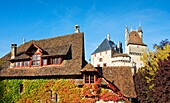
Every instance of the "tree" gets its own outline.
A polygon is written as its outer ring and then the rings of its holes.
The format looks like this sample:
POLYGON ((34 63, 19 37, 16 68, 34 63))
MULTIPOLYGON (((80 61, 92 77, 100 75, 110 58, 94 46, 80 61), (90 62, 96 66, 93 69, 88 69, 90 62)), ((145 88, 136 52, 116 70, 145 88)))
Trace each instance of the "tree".
POLYGON ((147 83, 152 82, 150 81, 154 80, 154 78, 159 67, 159 64, 157 64, 161 61, 166 60, 169 55, 170 51, 170 45, 166 44, 168 45, 166 45, 162 48, 163 47, 156 47, 156 51, 154 52, 150 50, 149 50, 145 53, 142 55, 141 60, 143 61, 145 68, 141 68, 143 72, 144 70, 146 74, 145 73, 145 77, 147 81, 147 83))
POLYGON ((153 51, 149 50, 145 53, 142 55, 141 59, 144 63, 144 65, 145 67, 139 69, 138 73, 136 74, 135 74, 134 78, 136 90, 138 96, 138 100, 142 103, 149 103, 147 102, 156 103, 163 103, 170 102, 170 85, 169 87, 170 81, 170 42, 166 39, 162 41, 161 41, 159 45, 155 44, 154 47, 156 49, 153 53, 153 51))
POLYGON ((157 48, 162 48, 166 45, 170 45, 170 41, 168 39, 164 39, 166 40, 162 40, 159 44, 154 44, 153 46, 154 48, 159 47, 157 48))

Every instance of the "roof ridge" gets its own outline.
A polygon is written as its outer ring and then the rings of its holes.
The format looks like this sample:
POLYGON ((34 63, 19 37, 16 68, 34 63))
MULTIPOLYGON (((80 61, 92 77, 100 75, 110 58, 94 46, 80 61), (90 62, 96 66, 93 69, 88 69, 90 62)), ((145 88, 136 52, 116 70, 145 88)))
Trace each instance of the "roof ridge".
POLYGON ((84 32, 79 32, 81 33, 75 33, 71 34, 61 35, 53 37, 46 38, 37 40, 31 40, 27 42, 23 43, 25 44, 26 43, 35 42, 44 41, 45 40, 58 38, 70 36, 75 35, 82 34, 84 32))
MULTIPOLYGON (((100 51, 100 52, 102 51, 98 49, 106 42, 109 48, 110 51, 112 48, 110 45, 110 44, 107 38, 105 38, 102 42, 92 54, 97 53, 100 51)), ((110 41, 111 41, 111 40, 110 39, 110 41)), ((105 46, 106 46, 106 45, 105 44, 105 46)), ((106 48, 105 47, 105 49, 106 49, 106 48)), ((107 50, 108 50, 108 49, 107 48, 107 50)))
POLYGON ((106 40, 110 48, 111 49, 112 49, 110 44, 109 41, 111 41, 106 38, 106 40))

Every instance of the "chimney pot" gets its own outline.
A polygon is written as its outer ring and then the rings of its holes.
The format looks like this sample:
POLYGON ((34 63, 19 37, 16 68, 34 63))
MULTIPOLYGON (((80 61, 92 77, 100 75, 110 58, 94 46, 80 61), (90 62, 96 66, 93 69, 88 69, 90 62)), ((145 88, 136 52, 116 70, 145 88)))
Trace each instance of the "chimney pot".
POLYGON ((80 33, 80 26, 79 25, 75 25, 74 28, 75 33, 80 33))
POLYGON ((17 44, 11 44, 11 59, 14 59, 16 55, 17 49, 17 44))

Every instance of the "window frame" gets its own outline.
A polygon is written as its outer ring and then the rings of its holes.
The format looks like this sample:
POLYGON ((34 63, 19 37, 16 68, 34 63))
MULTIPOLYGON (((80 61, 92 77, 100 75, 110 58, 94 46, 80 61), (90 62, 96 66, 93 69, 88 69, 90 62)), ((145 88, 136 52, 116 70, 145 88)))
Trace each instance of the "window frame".
POLYGON ((84 74, 84 84, 91 84, 96 82, 96 74, 95 76, 92 72, 92 74, 84 74))
POLYGON ((99 62, 103 62, 103 58, 99 58, 99 62))
POLYGON ((41 53, 34 53, 32 56, 32 65, 33 67, 37 67, 41 66, 41 53), (34 56, 35 56, 35 57, 34 58, 34 56), (34 63, 35 63, 35 64, 34 65, 34 63))
POLYGON ((49 60, 51 61, 50 64, 51 65, 60 65, 62 62, 62 58, 60 57, 53 57, 49 60))

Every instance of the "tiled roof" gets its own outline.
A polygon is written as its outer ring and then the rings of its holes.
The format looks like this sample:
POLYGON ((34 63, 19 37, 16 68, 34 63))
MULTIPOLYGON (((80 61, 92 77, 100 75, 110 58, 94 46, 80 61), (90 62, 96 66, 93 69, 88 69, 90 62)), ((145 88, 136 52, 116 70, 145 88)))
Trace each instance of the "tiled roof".
POLYGON ((91 71, 89 72, 98 71, 98 70, 89 63, 81 70, 82 72, 89 71, 87 72, 91 71))
POLYGON ((56 75, 72 75, 81 74, 80 70, 83 68, 86 63, 84 55, 84 33, 76 33, 74 34, 73 34, 62 36, 51 38, 39 40, 33 40, 25 43, 21 45, 17 48, 17 55, 16 59, 23 59, 27 58, 27 55, 24 54, 26 49, 27 51, 30 46, 30 45, 34 44, 36 45, 45 51, 49 53, 48 55, 65 55, 69 50, 69 58, 65 59, 60 66, 52 66, 42 67, 32 68, 34 67, 26 68, 17 68, 9 69, 10 62, 7 60, 10 60, 11 56, 11 53, 9 53, 0 59, 4 61, 3 66, 3 67, 0 71, 0 77, 8 77, 27 76, 37 76, 56 75), (54 50, 57 49, 59 50, 54 50), (19 54, 20 52, 20 56, 19 54))
POLYGON ((57 55, 58 56, 62 55, 66 55, 68 52, 71 46, 72 45, 65 45, 63 46, 54 47, 46 48, 43 49, 45 53, 46 51, 47 54, 43 56, 52 56, 57 55))
POLYGON ((116 46, 114 42, 110 40, 108 40, 107 38, 105 39, 104 40, 100 45, 92 54, 98 53, 101 52, 108 50, 113 50, 111 49, 116 48, 116 46))
POLYGON ((129 35, 129 40, 127 45, 130 44, 134 44, 139 45, 148 46, 142 42, 142 40, 139 35, 137 31, 131 31, 129 35))
POLYGON ((15 59, 11 59, 13 60, 17 60, 30 59, 30 57, 24 53, 26 52, 25 51, 17 53, 15 59))
POLYGON ((102 73, 105 78, 111 82, 114 81, 114 83, 123 94, 123 95, 127 97, 136 98, 136 94, 134 85, 133 78, 131 70, 131 67, 126 67, 127 66, 123 67, 103 67, 102 69, 102 73))

